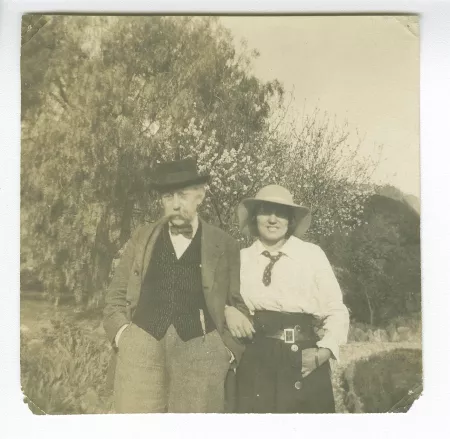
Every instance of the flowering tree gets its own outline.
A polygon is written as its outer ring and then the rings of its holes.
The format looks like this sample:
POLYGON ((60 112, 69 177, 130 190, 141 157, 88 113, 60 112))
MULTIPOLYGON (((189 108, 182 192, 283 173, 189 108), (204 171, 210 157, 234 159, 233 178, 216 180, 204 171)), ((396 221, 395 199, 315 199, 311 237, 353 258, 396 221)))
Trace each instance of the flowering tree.
POLYGON ((307 238, 316 241, 335 232, 347 234, 357 226, 361 225, 365 202, 373 192, 373 186, 370 182, 370 176, 376 166, 376 160, 363 159, 359 154, 361 143, 358 139, 353 140, 347 125, 339 126, 326 115, 317 110, 311 114, 285 122, 280 128, 280 122, 276 121, 278 127, 277 140, 280 144, 279 150, 284 150, 276 169, 281 183, 291 190, 297 202, 308 206, 312 212, 313 220, 307 238))
MULTIPOLYGON (((241 141, 228 148, 224 148, 218 139, 215 129, 208 133, 203 132, 203 122, 196 123, 195 119, 191 119, 188 126, 183 129, 175 128, 174 132, 160 134, 169 137, 160 141, 159 160, 171 160, 182 157, 196 157, 200 172, 208 173, 212 178, 208 186, 207 197, 203 206, 204 212, 208 219, 222 227, 237 234, 234 215, 237 204, 244 198, 253 196, 257 188, 275 181, 277 176, 275 171, 278 152, 275 145, 267 141, 263 132, 255 132, 252 139, 247 138, 246 142, 241 141)), ((235 138, 239 139, 239 133, 235 133, 235 138)))

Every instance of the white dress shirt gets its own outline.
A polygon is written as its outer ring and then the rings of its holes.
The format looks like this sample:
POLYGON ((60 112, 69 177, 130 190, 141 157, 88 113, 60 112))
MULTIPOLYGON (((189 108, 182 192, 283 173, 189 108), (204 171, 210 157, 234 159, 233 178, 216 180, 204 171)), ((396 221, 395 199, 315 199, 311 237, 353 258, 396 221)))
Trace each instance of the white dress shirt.
MULTIPOLYGON (((190 244, 198 229, 199 222, 197 214, 191 223, 193 230, 192 239, 186 238, 183 234, 173 235, 170 231, 170 226, 169 229, 169 235, 176 254, 178 260, 184 253, 190 244)), ((128 325, 126 324, 121 327, 118 331, 115 337, 115 343, 117 347, 121 335, 128 325)))
MULTIPOLYGON (((341 290, 328 259, 320 247, 291 236, 280 250, 283 255, 273 266, 272 271, 271 283, 266 287, 263 283, 263 272, 271 260, 262 254, 266 249, 258 239, 251 247, 241 250, 241 294, 251 313, 259 309, 287 312, 297 312, 311 314, 324 320, 323 330, 324 334, 321 340, 317 342, 317 346, 330 349, 335 359, 339 359, 339 346, 347 341, 349 325, 349 312, 343 303, 341 290)), ((276 255, 278 251, 270 253, 276 255)))
POLYGON ((169 232, 170 238, 174 248, 178 260, 182 256, 190 244, 198 229, 199 222, 197 214, 191 223, 193 230, 192 239, 187 238, 183 234, 173 235, 170 231, 169 227, 169 232))

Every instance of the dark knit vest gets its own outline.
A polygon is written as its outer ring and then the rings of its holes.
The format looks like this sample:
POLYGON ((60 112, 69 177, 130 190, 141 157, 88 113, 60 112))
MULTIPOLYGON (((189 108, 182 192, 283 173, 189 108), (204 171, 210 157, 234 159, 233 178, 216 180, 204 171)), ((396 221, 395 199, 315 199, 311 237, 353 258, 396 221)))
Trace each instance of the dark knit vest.
POLYGON ((172 323, 183 342, 203 335, 201 309, 203 314, 205 333, 211 332, 215 327, 207 309, 203 292, 201 269, 201 224, 189 246, 178 260, 170 238, 168 225, 166 225, 161 232, 155 243, 152 256, 141 290, 140 298, 132 321, 159 341, 172 323))

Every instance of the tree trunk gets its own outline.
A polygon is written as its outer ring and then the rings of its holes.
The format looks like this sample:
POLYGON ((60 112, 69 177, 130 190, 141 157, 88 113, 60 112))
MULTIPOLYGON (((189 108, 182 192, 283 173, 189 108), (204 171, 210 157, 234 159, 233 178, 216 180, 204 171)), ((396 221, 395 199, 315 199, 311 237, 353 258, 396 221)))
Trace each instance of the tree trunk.
POLYGON ((99 222, 97 228, 95 243, 91 255, 91 267, 90 276, 91 278, 88 299, 88 306, 93 307, 98 306, 103 296, 103 291, 108 283, 113 260, 117 252, 129 239, 131 232, 132 211, 133 203, 127 203, 123 211, 120 234, 119 238, 114 242, 110 242, 109 237, 109 231, 108 220, 110 211, 106 208, 99 222))
POLYGON ((123 213, 121 221, 121 227, 118 246, 117 251, 127 242, 130 236, 131 232, 131 224, 133 216, 133 211, 134 201, 130 201, 130 202, 126 204, 123 210, 123 213))
POLYGON ((364 287, 363 291, 366 298, 369 312, 370 325, 373 325, 374 323, 374 312, 372 304, 369 296, 366 289, 364 287))
POLYGON ((91 251, 91 266, 89 272, 90 278, 87 282, 86 298, 88 303, 97 302, 100 300, 101 292, 104 288, 108 280, 110 269, 115 253, 114 246, 109 240, 109 229, 108 225, 109 209, 106 208, 99 221, 97 227, 94 245, 91 251))

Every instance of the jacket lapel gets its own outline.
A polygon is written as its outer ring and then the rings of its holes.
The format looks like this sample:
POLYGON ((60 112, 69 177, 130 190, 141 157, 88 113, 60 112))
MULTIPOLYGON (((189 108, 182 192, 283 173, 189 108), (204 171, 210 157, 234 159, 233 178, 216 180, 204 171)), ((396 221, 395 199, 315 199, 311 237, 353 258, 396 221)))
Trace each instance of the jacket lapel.
POLYGON ((146 231, 146 233, 141 240, 139 244, 143 246, 137 254, 142 254, 143 257, 140 268, 142 282, 144 280, 151 258, 156 241, 162 230, 164 226, 168 221, 168 218, 164 217, 155 223, 154 223, 153 227, 146 231))
POLYGON ((214 276, 218 261, 224 250, 222 241, 217 238, 217 234, 209 224, 202 220, 201 221, 202 227, 201 248, 202 280, 204 293, 206 297, 211 294, 214 282, 214 276))

